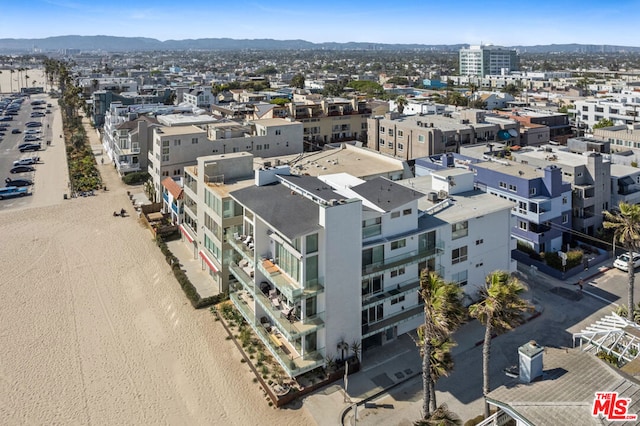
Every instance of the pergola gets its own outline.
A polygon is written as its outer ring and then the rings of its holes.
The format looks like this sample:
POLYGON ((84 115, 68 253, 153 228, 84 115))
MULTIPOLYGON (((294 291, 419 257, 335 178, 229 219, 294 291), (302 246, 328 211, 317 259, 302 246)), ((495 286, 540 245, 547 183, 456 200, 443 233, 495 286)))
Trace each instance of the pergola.
POLYGON ((640 325, 621 317, 615 313, 611 313, 588 327, 583 331, 573 334, 573 347, 579 340, 579 346, 582 351, 592 352, 596 354, 602 352, 613 355, 619 359, 619 367, 637 358, 640 351, 640 325))

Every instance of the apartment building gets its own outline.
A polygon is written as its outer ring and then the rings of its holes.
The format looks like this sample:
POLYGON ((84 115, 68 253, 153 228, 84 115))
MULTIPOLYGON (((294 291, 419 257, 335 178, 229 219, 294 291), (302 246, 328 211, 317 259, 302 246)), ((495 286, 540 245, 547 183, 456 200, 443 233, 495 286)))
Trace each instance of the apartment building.
POLYGON ((571 183, 572 191, 572 214, 571 225, 574 230, 590 235, 601 229, 603 220, 601 212, 610 208, 611 196, 611 163, 605 159, 601 153, 595 152, 574 153, 551 147, 546 147, 541 149, 515 151, 511 154, 516 162, 544 168, 553 164, 562 170, 562 179, 571 183))
POLYGON ((515 121, 493 116, 482 110, 468 109, 442 115, 419 115, 407 116, 394 113, 389 113, 382 117, 375 117, 368 119, 368 147, 381 153, 406 160, 411 160, 422 157, 449 152, 459 152, 461 146, 498 141, 508 142, 518 140, 519 130, 519 124, 515 121))
POLYGON ((460 49, 459 54, 459 67, 461 76, 471 76, 484 77, 488 75, 499 75, 518 70, 519 68, 519 59, 516 50, 488 45, 480 45, 460 49))
POLYGON ((420 271, 426 267, 461 285, 470 303, 483 285, 486 274, 495 269, 515 270, 509 257, 512 246, 509 230, 510 203, 473 190, 473 173, 461 171, 455 186, 447 175, 408 180, 404 185, 379 177, 366 181, 344 173, 316 177, 293 175, 285 166, 257 171, 255 185, 230 192, 231 198, 242 212, 241 226, 227 232, 227 241, 232 241, 230 295, 233 302, 289 375, 296 376, 324 364, 328 358, 340 359, 345 355, 341 350, 345 343, 361 342, 364 350, 393 341, 397 336, 414 329, 423 322, 423 306, 418 294, 420 271), (427 182, 436 191, 424 193, 417 188, 427 182), (455 200, 446 195, 441 200, 437 194, 456 194, 455 200))
POLYGON ((123 105, 128 106, 145 106, 148 108, 155 106, 165 105, 169 98, 172 92, 170 88, 159 88, 150 93, 145 94, 134 92, 128 92, 116 93, 112 91, 104 90, 94 91, 91 98, 91 108, 92 106, 91 116, 94 126, 101 127, 105 124, 105 116, 110 107, 113 102, 118 102, 123 105))
POLYGON ((207 109, 212 105, 216 103, 216 99, 215 95, 211 92, 211 87, 193 87, 195 88, 190 88, 182 94, 183 102, 198 108, 207 109))
POLYGON ((629 166, 633 164, 637 165, 640 164, 640 123, 621 125, 595 129, 593 133, 595 138, 609 142, 612 155, 612 162, 629 166))
POLYGON ((570 183, 563 180, 562 170, 555 165, 550 165, 540 168, 497 159, 493 161, 478 162, 469 167, 475 174, 476 186, 490 194, 508 201, 512 203, 512 224, 511 235, 520 242, 537 252, 557 251, 562 249, 564 243, 569 242, 569 231, 572 225, 572 188, 570 183))
POLYGON ((550 140, 566 145, 568 139, 573 136, 571 125, 567 114, 524 108, 525 109, 517 109, 507 112, 496 112, 500 115, 519 122, 522 127, 530 129, 530 132, 535 133, 535 138, 532 133, 528 138, 527 142, 527 146, 537 146, 542 144, 546 144, 550 140), (540 129, 540 126, 546 126, 548 135, 547 137, 542 130, 534 131, 534 129, 540 129))
POLYGON ((152 149, 148 153, 149 166, 148 168, 157 194, 161 194, 160 183, 163 178, 169 176, 183 176, 184 167, 196 164, 198 157, 214 154, 223 154, 241 152, 252 152, 259 156, 270 157, 280 155, 302 153, 302 124, 281 119, 256 120, 245 124, 230 121, 216 122, 202 126, 165 126, 154 129, 152 149))
POLYGON ((633 125, 638 122, 638 118, 640 103, 640 96, 629 94, 617 98, 597 99, 579 99, 574 102, 574 108, 568 111, 575 114, 577 121, 583 123, 590 129, 602 119, 607 119, 612 121, 616 125, 633 125))

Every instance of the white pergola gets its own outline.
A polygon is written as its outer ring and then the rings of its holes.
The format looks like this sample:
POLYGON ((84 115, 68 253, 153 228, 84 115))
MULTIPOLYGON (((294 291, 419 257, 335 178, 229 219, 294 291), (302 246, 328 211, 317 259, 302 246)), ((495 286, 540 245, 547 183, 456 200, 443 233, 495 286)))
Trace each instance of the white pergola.
POLYGON ((615 313, 611 313, 588 327, 584 330, 573 334, 573 347, 579 340, 579 346, 582 351, 588 351, 596 354, 602 351, 608 354, 612 354, 618 358, 621 366, 635 359, 640 353, 640 325, 621 317, 615 313))

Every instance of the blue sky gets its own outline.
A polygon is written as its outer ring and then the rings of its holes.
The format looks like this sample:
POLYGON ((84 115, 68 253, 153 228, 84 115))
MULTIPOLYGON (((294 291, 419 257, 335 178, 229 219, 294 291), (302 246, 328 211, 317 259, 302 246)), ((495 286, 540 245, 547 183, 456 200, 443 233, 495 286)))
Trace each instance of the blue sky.
POLYGON ((0 38, 40 38, 62 35, 104 35, 149 37, 161 40, 197 38, 244 38, 302 39, 314 42, 338 42, 355 41, 385 43, 449 44, 466 43, 470 44, 491 43, 503 46, 571 43, 640 46, 637 28, 640 18, 640 0, 499 1, 495 0, 419 1, 396 0, 344 1, 327 0, 311 2, 284 0, 277 1, 165 0, 0 0, 0 38))

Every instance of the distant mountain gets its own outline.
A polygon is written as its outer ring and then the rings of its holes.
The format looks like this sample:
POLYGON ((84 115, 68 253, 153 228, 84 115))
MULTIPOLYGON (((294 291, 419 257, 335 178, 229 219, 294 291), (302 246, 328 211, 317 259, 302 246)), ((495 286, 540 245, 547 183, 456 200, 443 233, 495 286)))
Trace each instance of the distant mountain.
MULTIPOLYGON (((167 50, 309 50, 314 49, 337 50, 451 50, 456 51, 467 44, 446 45, 406 44, 391 44, 360 42, 340 42, 314 43, 303 40, 243 39, 217 38, 210 38, 161 41, 153 38, 104 36, 105 35, 89 36, 68 35, 36 39, 0 39, 0 54, 33 52, 35 48, 44 52, 59 51, 63 49, 79 49, 83 51, 94 51, 99 50, 113 52, 167 50)), ((640 47, 601 45, 560 44, 524 46, 511 46, 521 51, 533 53, 570 52, 583 52, 587 53, 608 52, 640 52, 640 47)))

